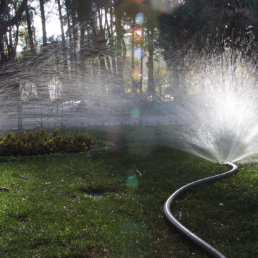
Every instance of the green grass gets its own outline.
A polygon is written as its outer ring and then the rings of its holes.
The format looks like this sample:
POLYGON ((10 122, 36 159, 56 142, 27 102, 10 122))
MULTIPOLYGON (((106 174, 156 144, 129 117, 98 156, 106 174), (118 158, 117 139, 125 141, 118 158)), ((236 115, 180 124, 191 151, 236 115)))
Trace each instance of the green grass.
MULTIPOLYGON (((2 158, 0 162, 0 187, 8 187, 10 191, 0 191, 0 257, 207 257, 204 253, 182 237, 164 219, 162 208, 165 201, 173 191, 183 185, 196 179, 226 171, 227 167, 208 162, 157 143, 156 131, 149 128, 123 129, 114 128, 104 132, 93 129, 89 133, 105 140, 112 140, 116 145, 114 150, 99 149, 77 154, 58 154, 11 158, 2 158)), ((228 257, 258 257, 257 243, 258 205, 258 164, 240 165, 240 172, 231 177, 218 182, 200 186, 182 195, 173 208, 174 214, 195 233, 213 245, 228 257)))

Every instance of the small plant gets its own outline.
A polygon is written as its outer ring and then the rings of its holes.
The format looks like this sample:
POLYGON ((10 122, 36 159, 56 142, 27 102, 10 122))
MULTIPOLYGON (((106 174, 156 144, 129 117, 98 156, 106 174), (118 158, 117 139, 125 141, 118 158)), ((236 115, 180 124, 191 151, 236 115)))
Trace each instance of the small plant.
POLYGON ((46 154, 58 152, 69 153, 81 152, 89 150, 91 146, 94 142, 94 139, 86 133, 78 134, 68 134, 62 135, 59 130, 54 130, 53 132, 49 132, 45 129, 41 129, 37 131, 19 133, 7 132, 4 136, 0 136, 0 156, 19 155, 29 155, 46 154))

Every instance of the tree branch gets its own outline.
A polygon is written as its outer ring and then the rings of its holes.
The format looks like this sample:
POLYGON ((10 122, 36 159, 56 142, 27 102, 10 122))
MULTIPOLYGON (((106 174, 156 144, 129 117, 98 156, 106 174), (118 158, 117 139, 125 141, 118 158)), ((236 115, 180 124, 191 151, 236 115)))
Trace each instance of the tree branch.
POLYGON ((3 21, 1 18, 0 21, 1 25, 0 30, 0 35, 4 35, 7 31, 7 28, 14 25, 18 24, 20 20, 23 13, 24 12, 27 5, 27 0, 23 0, 21 4, 16 12, 15 16, 13 18, 6 20, 8 21, 3 21))

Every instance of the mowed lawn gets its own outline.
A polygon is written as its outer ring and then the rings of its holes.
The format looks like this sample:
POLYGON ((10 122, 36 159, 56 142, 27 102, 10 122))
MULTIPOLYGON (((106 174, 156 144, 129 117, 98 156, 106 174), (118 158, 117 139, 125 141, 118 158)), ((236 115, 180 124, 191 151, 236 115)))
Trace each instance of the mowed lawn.
MULTIPOLYGON (((173 149, 153 139, 152 134, 147 137, 138 137, 130 130, 126 130, 126 136, 114 131, 105 134, 97 133, 100 138, 112 141, 116 145, 112 147, 98 147, 85 153, 71 154, 58 154, 24 157, 8 157, 0 159, 0 187, 7 187, 10 191, 0 190, 0 257, 206 257, 206 254, 186 240, 168 224, 163 215, 163 205, 167 198, 179 187, 196 179, 227 171, 229 167, 209 162, 173 149)), ((194 232, 218 249, 228 257, 258 257, 258 164, 242 164, 238 173, 232 177, 197 187, 181 196, 173 208, 175 216, 194 232)))

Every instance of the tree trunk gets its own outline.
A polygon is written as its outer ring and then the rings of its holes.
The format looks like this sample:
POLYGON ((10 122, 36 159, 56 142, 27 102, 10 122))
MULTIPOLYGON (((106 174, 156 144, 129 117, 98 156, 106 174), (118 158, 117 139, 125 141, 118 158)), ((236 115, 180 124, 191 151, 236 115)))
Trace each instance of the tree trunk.
POLYGON ((71 13, 72 25, 72 30, 73 36, 72 41, 74 57, 76 56, 76 52, 78 39, 78 29, 76 17, 74 10, 73 9, 71 13))
POLYGON ((160 73, 161 73, 160 70, 160 62, 159 65, 158 65, 156 74, 155 79, 155 83, 158 87, 159 93, 159 97, 163 96, 162 95, 162 91, 160 77, 161 76, 160 73))
POLYGON ((80 23, 81 30, 80 31, 80 70, 79 68, 80 75, 81 89, 83 93, 84 97, 85 100, 87 97, 86 89, 87 85, 86 84, 87 80, 86 73, 86 66, 85 62, 86 54, 88 54, 84 52, 88 51, 85 48, 85 26, 82 20, 80 23))
POLYGON ((101 8, 98 8, 97 12, 98 11, 99 25, 100 31, 102 34, 103 30, 102 17, 102 13, 101 8))
POLYGON ((27 0, 23 0, 16 11, 14 17, 8 19, 2 18, 6 16, 2 14, 6 14, 6 9, 8 10, 7 0, 1 0, 0 3, 0 25, 1 23, 0 30, 0 39, 7 31, 9 26, 10 27, 19 24, 22 15, 27 5, 27 0))
MULTIPOLYGON (((134 54, 135 48, 135 44, 134 40, 131 40, 131 74, 132 80, 131 84, 132 83, 131 88, 133 93, 136 92, 137 88, 137 84, 133 75, 134 75, 135 67, 135 52, 134 54)), ((135 24, 135 16, 133 17, 132 28, 134 28, 135 24)))
POLYGON ((59 15, 60 25, 61 31, 62 43, 65 43, 65 37, 63 23, 62 10, 60 0, 57 0, 59 15))
POLYGON ((154 74, 154 70, 153 72, 154 67, 153 60, 154 51, 153 36, 153 32, 154 34, 153 28, 149 28, 148 31, 148 50, 149 54, 148 59, 148 94, 149 96, 153 96, 155 95, 155 91, 154 74))
POLYGON ((31 24, 31 17, 29 12, 29 8, 27 4, 25 11, 26 11, 27 31, 28 29, 29 43, 31 52, 34 56, 35 52, 35 49, 33 39, 33 34, 31 24))
POLYGON ((4 51, 4 35, 0 35, 0 52, 1 62, 3 62, 7 59, 6 58, 4 51))
POLYGON ((111 33, 111 31, 108 19, 108 8, 105 8, 105 24, 104 28, 108 33, 108 37, 110 41, 110 45, 113 46, 113 39, 111 33))
MULTIPOLYGON (((141 63, 140 70, 141 74, 140 79, 140 86, 139 84, 140 89, 139 87, 140 93, 141 98, 143 94, 143 53, 141 56, 141 63)), ((143 42, 141 42, 141 49, 143 52, 143 42)))
POLYGON ((118 9, 116 13, 115 25, 117 38, 116 40, 116 44, 118 51, 116 52, 117 60, 117 66, 118 68, 117 75, 120 81, 119 85, 120 84, 123 88, 124 79, 123 72, 124 72, 125 58, 126 58, 125 54, 126 48, 123 38, 123 29, 121 21, 121 14, 120 16, 118 9))
POLYGON ((68 32, 69 42, 70 44, 72 40, 71 25, 70 16, 71 16, 69 4, 68 0, 66 0, 65 3, 66 10, 67 16, 67 20, 68 32))
POLYGON ((44 8, 44 0, 39 0, 40 2, 40 7, 41 17, 42 27, 43 43, 44 46, 47 45, 47 40, 46 25, 45 11, 44 8))
POLYGON ((13 50, 13 46, 12 31, 12 27, 10 27, 8 33, 9 42, 8 47, 8 52, 9 56, 12 56, 13 52, 12 54, 13 50))

